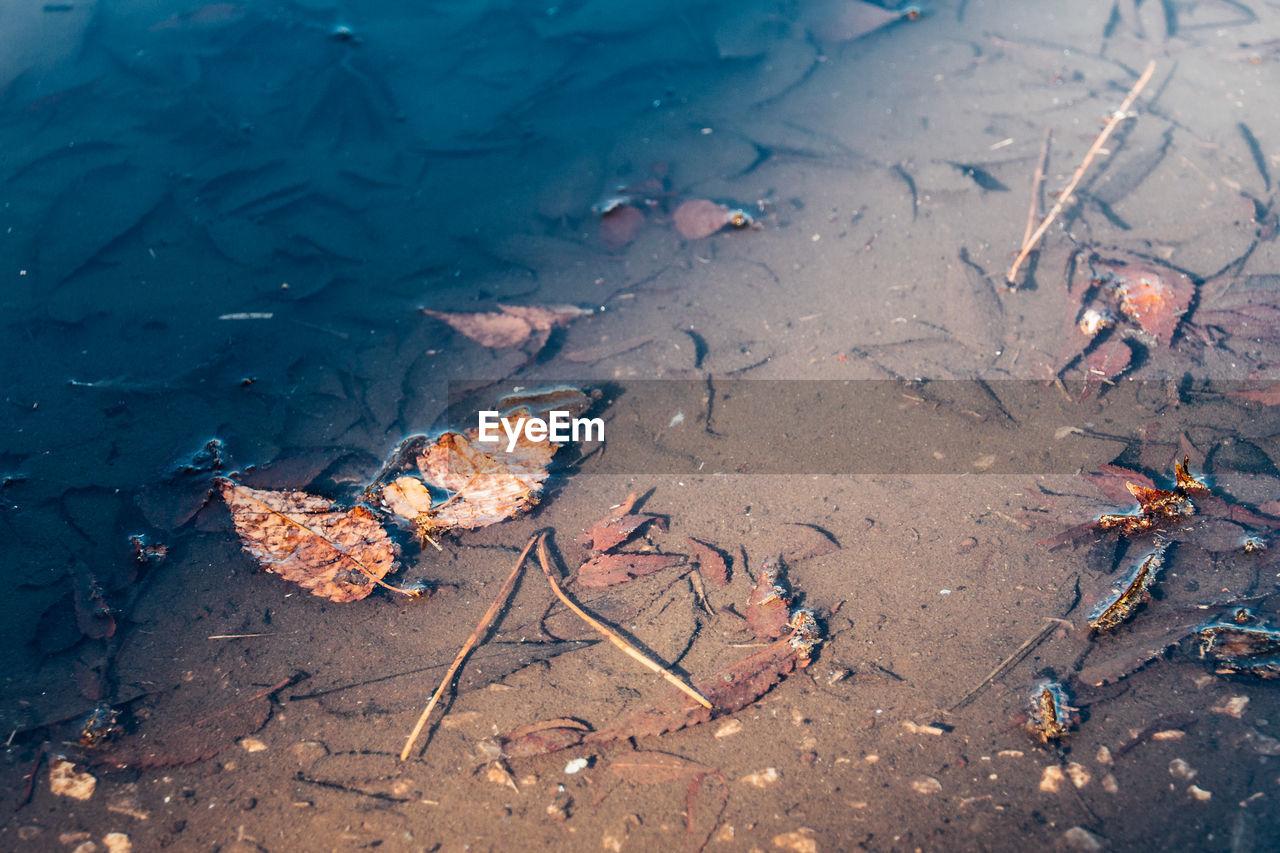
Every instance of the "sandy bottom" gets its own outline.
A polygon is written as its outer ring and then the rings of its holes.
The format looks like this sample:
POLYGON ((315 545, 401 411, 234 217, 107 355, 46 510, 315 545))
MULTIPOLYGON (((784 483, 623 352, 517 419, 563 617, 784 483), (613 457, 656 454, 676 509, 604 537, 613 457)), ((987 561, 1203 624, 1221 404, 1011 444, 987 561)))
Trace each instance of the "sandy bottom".
POLYGON ((7 662, 0 690, 0 847, 99 851, 126 834, 135 849, 647 850, 1270 849, 1280 827, 1280 694, 1273 679, 1216 672, 1190 635, 1199 624, 1248 605, 1255 625, 1274 627, 1280 545, 1245 553, 1243 534, 1270 540, 1280 506, 1275 175, 1280 173, 1279 10, 1269 3, 931 3, 924 17, 840 41, 836 4, 579 2, 548 10, 459 3, 424 15, 383 2, 346 12, 312 1, 264 12, 232 4, 166 8, 103 0, 0 13, 0 23, 47 46, 0 59, 0 258, 5 427, 0 450, 7 662), (218 473, 353 501, 405 435, 470 424, 468 405, 515 387, 570 382, 600 390, 607 446, 584 459, 566 449, 533 512, 420 550, 406 525, 397 582, 428 581, 435 594, 411 601, 381 590, 355 604, 328 603, 255 566, 207 484, 218 473), (532 534, 550 530, 563 569, 587 557, 574 538, 635 489, 670 528, 648 533, 655 550, 688 554, 691 536, 730 555, 734 579, 699 598, 687 574, 663 573, 578 598, 659 658, 696 679, 749 655, 757 644, 738 618, 763 561, 783 553, 788 584, 826 633, 815 659, 744 710, 680 732, 494 763, 484 742, 537 720, 571 717, 598 729, 680 695, 563 614, 533 566, 409 762, 396 759, 421 708, 532 534), (1184 452, 1221 501, 1173 532, 1155 597, 1114 633, 1091 637, 1088 613, 1154 542, 1044 542, 1125 500, 1081 475, 1115 464, 1167 487, 1184 452), (1170 338, 1123 317, 1100 345, 1076 331, 1083 294, 1108 261, 1143 266, 1185 284, 1189 301, 1170 338), (1032 177, 1051 129, 1044 210, 1150 60, 1155 75, 1012 290, 1002 285, 1025 228, 1032 177), (540 347, 486 348, 417 310, 486 311, 501 303, 592 307, 540 347), (1024 728, 1034 684, 1058 680, 1081 713, 1064 740, 1045 747, 1024 728), (695 197, 747 209, 761 227, 684 240, 672 224, 675 206, 695 197), (625 186, 639 223, 619 239, 590 208, 625 186), (87 800, 53 793, 49 775, 61 756, 97 780, 87 800), (93 707, 114 709, 121 732, 95 747, 76 743, 93 707), (1112 343, 1129 361, 1112 386, 1088 359, 1112 343), (164 559, 136 561, 129 535, 168 547, 164 559))

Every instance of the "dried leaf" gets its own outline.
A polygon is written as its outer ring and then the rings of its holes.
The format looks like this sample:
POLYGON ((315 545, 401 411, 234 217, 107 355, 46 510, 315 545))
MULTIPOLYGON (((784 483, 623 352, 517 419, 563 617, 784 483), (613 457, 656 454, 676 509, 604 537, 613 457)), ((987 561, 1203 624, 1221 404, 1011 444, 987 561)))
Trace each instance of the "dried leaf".
POLYGON ((749 626, 757 639, 774 639, 782 635, 789 623, 791 596, 781 580, 782 566, 777 558, 771 558, 762 566, 748 601, 745 614, 749 626))
POLYGON ((683 203, 674 211, 673 218, 676 229, 682 237, 689 240, 700 239, 714 234, 732 221, 732 211, 726 206, 704 199, 691 199, 683 203))
POLYGON ((624 780, 633 784, 646 785, 667 783, 711 770, 706 765, 669 753, 658 751, 635 751, 610 761, 607 768, 624 780))
POLYGON ((315 594, 339 603, 360 600, 369 595, 374 585, 394 569, 398 548, 368 508, 360 505, 347 510, 336 509, 334 502, 302 492, 255 490, 220 477, 216 482, 231 513, 243 546, 264 569, 278 574, 315 594))
POLYGON ((1135 613, 1142 603, 1148 600, 1164 559, 1164 548, 1160 547, 1148 554, 1116 590, 1110 598, 1099 604, 1089 618, 1088 623, 1093 632, 1102 632, 1116 628, 1135 613))
POLYGON ((1117 294, 1120 311, 1166 347, 1171 343, 1182 317, 1189 307, 1195 292, 1195 285, 1186 275, 1171 269, 1157 270, 1153 268, 1133 265, 1112 266, 1110 274, 1117 294))
POLYGON ((595 525, 578 538, 578 543, 592 551, 608 552, 630 540, 634 534, 652 522, 661 529, 666 531, 666 520, 658 516, 635 514, 627 514, 619 517, 613 517, 605 519, 595 525))
POLYGON ((383 500, 392 512, 415 522, 424 533, 453 529, 472 529, 485 526, 513 517, 537 502, 542 484, 548 476, 547 468, 558 446, 552 442, 530 441, 523 430, 509 452, 505 444, 489 446, 476 440, 475 433, 446 432, 424 450, 415 461, 422 477, 402 476, 382 488, 383 500), (429 485, 451 493, 445 500, 435 503, 429 485))
POLYGON ((599 554, 580 567, 577 574, 577 581, 580 586, 586 588, 603 588, 623 583, 661 571, 685 565, 687 557, 678 554, 642 553, 599 554))
POLYGON ((515 729, 501 740, 501 753, 507 757, 516 758, 545 754, 576 746, 591 732, 591 727, 573 718, 558 718, 550 720, 541 721, 515 729))
POLYGON ((608 248, 615 249, 625 246, 632 242, 645 220, 643 212, 637 208, 629 205, 619 205, 602 216, 600 224, 601 239, 608 248))
POLYGON ((424 313, 445 323, 458 332, 483 346, 493 348, 504 348, 521 346, 532 338, 536 340, 535 333, 548 333, 553 328, 567 326, 573 319, 592 314, 591 310, 569 305, 551 307, 498 305, 498 312, 456 313, 421 309, 424 313))
POLYGON ((730 579, 728 563, 725 556, 720 550, 709 544, 693 538, 686 538, 694 553, 694 559, 702 576, 720 586, 728 585, 730 579))

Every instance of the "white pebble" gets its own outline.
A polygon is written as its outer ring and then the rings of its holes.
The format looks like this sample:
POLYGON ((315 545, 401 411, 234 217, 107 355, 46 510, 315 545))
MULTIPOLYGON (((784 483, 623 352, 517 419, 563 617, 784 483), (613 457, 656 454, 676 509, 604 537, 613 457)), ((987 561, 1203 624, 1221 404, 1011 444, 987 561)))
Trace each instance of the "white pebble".
POLYGON ((570 775, 575 774, 585 769, 589 766, 590 762, 589 758, 584 757, 580 757, 572 760, 567 763, 564 769, 564 773, 570 775))

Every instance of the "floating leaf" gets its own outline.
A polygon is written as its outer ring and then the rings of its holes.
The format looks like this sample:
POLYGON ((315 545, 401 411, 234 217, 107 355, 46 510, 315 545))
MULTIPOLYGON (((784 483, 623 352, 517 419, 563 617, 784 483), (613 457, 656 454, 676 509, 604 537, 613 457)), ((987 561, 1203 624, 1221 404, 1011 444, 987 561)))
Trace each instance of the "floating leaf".
POLYGON ((278 574, 317 595, 341 603, 365 598, 395 566, 398 548, 368 508, 360 505, 344 510, 336 508, 334 502, 302 492, 256 490, 219 477, 216 482, 229 509, 244 547, 264 569, 278 574))
POLYGON ((1107 514, 1100 517, 1095 525, 1103 531, 1117 531, 1125 535, 1136 535, 1163 529, 1179 523, 1187 516, 1194 514, 1196 508, 1190 499, 1190 495, 1204 496, 1208 494, 1208 487, 1190 475, 1186 468, 1189 459, 1184 457, 1183 461, 1175 464, 1176 489, 1169 491, 1130 482, 1126 482, 1127 489, 1140 504, 1137 514, 1107 514))
POLYGON ((553 328, 566 326, 577 317, 593 314, 591 310, 569 305, 551 307, 498 305, 498 311, 470 313, 442 312, 423 308, 422 312, 445 323, 458 332, 485 347, 494 348, 518 347, 533 339, 541 345, 553 328))
POLYGON ((549 474, 547 468, 558 446, 551 442, 529 440, 523 429, 511 450, 501 444, 490 446, 478 442, 472 434, 446 432, 420 454, 416 461, 422 477, 402 476, 382 488, 382 496, 391 512, 415 522, 425 534, 450 529, 472 529, 485 526, 513 517, 537 502, 541 486, 549 474), (428 486, 452 493, 444 501, 435 502, 428 486))
POLYGON ((599 554, 580 567, 577 574, 577 583, 584 588, 602 588, 623 583, 668 569, 683 566, 686 561, 686 556, 677 554, 639 553, 599 554))

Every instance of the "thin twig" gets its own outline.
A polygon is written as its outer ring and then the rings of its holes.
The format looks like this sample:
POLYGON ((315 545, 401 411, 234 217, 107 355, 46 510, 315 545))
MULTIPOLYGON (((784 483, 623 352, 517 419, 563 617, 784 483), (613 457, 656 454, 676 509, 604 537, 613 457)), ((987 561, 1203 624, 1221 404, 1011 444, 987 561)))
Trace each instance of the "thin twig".
POLYGON ((1057 625, 1061 624, 1062 620, 1047 618, 1046 624, 1037 632, 1003 660, 985 677, 958 701, 948 709, 946 713, 952 713, 967 704, 980 692, 997 678, 1027 655, 1031 650, 1048 636, 1057 625))
POLYGON ((1037 166, 1033 175, 1033 179, 1027 220, 1020 248, 1025 247, 1030 240, 1034 229, 1037 212, 1040 206, 1041 196, 1041 190, 1046 171, 1052 132, 1050 128, 1046 127, 1037 166))
POLYGON ((625 653, 662 677, 703 706, 710 709, 714 706, 703 695, 658 663, 652 660, 627 642, 612 630, 591 616, 575 603, 563 592, 550 568, 544 535, 538 542, 538 556, 541 567, 557 597, 580 618, 625 653))
POLYGON ((432 697, 417 721, 400 754, 400 761, 407 761, 434 708, 448 687, 467 656, 479 642, 507 601, 523 566, 535 542, 540 540, 536 534, 525 546, 510 574, 492 603, 461 648, 432 697))
POLYGON ((1032 252, 1052 223, 1065 207, 1092 161, 1120 122, 1129 116, 1129 111, 1141 90, 1146 86, 1155 70, 1156 64, 1153 59, 1146 68, 1117 110, 1111 114, 1102 130, 1075 171, 1070 181, 1042 223, 1024 244, 1006 276, 1006 284, 1013 286, 1019 271, 1027 256, 1032 252))

